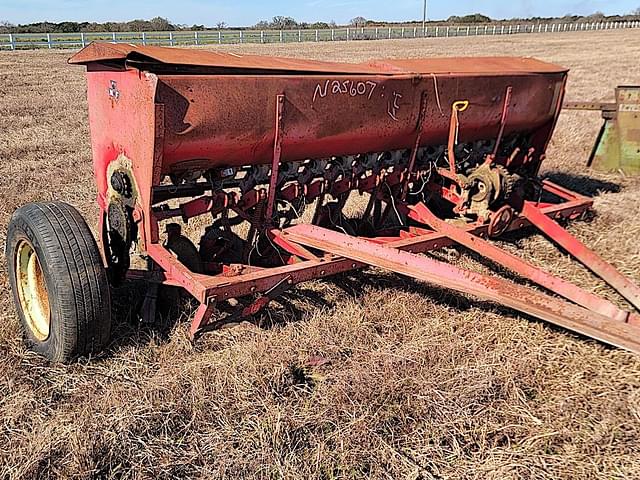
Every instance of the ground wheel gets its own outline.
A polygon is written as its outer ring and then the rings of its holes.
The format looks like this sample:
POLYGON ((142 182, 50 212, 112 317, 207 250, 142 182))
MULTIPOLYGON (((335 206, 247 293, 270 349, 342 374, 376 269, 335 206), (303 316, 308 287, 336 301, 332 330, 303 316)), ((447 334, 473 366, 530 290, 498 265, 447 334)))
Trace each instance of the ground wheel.
POLYGON ((100 351, 109 340, 111 327, 111 315, 110 294, 106 273, 96 241, 82 216, 70 205, 60 202, 29 203, 16 210, 11 219, 7 232, 6 251, 7 264, 10 282, 18 312, 28 346, 52 361, 68 362, 74 358, 100 351))

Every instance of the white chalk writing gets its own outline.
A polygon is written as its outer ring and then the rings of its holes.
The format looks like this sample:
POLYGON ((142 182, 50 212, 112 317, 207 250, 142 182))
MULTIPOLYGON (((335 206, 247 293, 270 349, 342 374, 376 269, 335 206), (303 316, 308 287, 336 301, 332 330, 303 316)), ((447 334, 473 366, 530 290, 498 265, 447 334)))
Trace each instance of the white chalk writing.
POLYGON ((327 79, 324 84, 318 83, 315 88, 313 94, 312 103, 315 103, 318 98, 324 98, 330 93, 333 95, 346 95, 351 97, 364 96, 370 100, 377 85, 375 81, 333 80, 327 79))
POLYGON ((397 114, 400 108, 398 101, 402 98, 402 94, 394 91, 393 94, 392 99, 389 98, 387 111, 390 117, 395 121, 397 121, 397 114))

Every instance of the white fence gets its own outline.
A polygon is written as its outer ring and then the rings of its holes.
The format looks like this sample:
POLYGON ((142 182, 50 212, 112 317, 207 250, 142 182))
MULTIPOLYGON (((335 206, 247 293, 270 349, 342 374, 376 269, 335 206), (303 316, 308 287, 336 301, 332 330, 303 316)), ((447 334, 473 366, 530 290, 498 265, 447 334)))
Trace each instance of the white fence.
POLYGON ((251 43, 273 43, 318 41, 341 41, 435 37, 448 37, 492 35, 505 35, 531 33, 549 33, 640 28, 640 20, 620 22, 552 23, 544 24, 495 24, 448 26, 447 25, 429 26, 423 31, 422 26, 395 26, 381 27, 339 28, 319 30, 308 29, 288 30, 226 30, 204 31, 140 32, 53 33, 31 34, 0 34, 0 49, 69 48, 83 47, 94 41, 174 46, 251 43))

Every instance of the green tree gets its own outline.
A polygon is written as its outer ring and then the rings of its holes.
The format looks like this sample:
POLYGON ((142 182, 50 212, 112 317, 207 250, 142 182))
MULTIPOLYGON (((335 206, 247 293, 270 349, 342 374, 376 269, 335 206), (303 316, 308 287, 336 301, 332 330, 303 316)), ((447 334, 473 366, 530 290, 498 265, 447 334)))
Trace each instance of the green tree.
POLYGON ((272 28, 279 29, 288 29, 297 27, 297 23, 292 17, 282 16, 274 16, 271 23, 272 28))
POLYGON ((366 25, 367 23, 367 19, 361 16, 356 16, 350 20, 350 25, 356 27, 361 27, 366 25))
POLYGON ((155 31, 170 31, 175 30, 175 27, 166 19, 162 17, 153 17, 149 22, 151 25, 151 29, 155 31))

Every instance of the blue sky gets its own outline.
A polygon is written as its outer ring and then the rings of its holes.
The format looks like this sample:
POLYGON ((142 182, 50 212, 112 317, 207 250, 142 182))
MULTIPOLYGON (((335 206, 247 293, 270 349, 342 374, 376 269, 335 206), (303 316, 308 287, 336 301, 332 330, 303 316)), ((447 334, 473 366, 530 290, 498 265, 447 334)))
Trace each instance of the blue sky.
MULTIPOLYGON (((344 24, 357 15, 377 20, 402 21, 419 19, 422 15, 422 0, 274 0, 270 1, 240 0, 110 0, 0 0, 0 19, 16 23, 27 23, 46 20, 53 21, 120 21, 157 16, 163 16, 175 23, 215 25, 219 20, 234 26, 254 25, 257 21, 279 15, 291 16, 300 21, 334 21, 344 24)), ((440 19, 450 16, 479 12, 495 18, 510 18, 516 16, 555 16, 567 14, 588 14, 599 11, 609 14, 625 14, 640 6, 640 0, 487 0, 483 1, 463 0, 429 0, 429 18, 440 19)))

